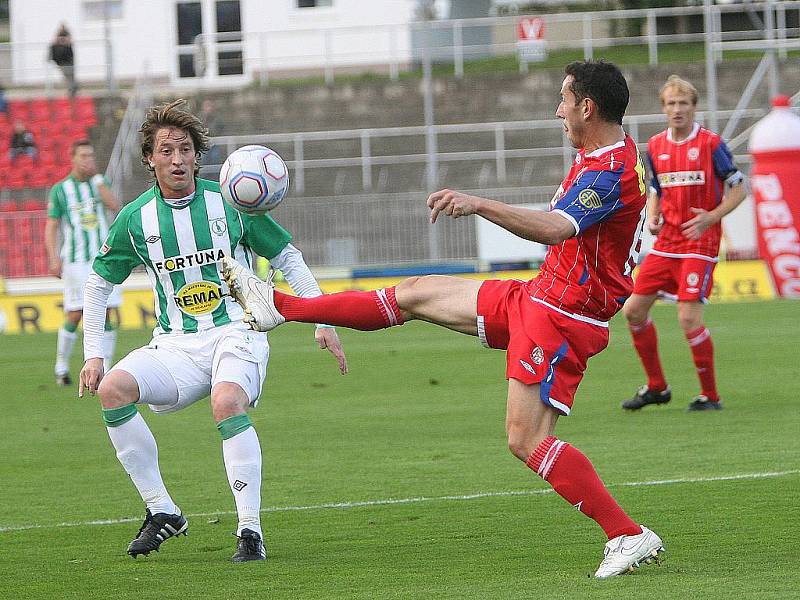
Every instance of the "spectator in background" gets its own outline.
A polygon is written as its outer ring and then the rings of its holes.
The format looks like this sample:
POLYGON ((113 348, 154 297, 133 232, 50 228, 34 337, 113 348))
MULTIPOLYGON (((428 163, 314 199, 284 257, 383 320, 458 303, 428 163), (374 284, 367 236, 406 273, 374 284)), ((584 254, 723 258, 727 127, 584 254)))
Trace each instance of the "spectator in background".
POLYGON ((77 86, 74 69, 74 56, 71 35, 65 24, 62 23, 59 28, 49 50, 49 60, 53 61, 60 69, 67 83, 70 97, 74 98, 77 91, 77 86))
POLYGON ((14 129, 12 134, 9 152, 10 158, 13 162, 20 154, 26 154, 35 159, 38 153, 32 133, 28 131, 25 125, 22 121, 17 120, 14 125, 14 129))
POLYGON ((0 86, 0 113, 8 113, 8 102, 5 96, 5 90, 1 83, 0 86))

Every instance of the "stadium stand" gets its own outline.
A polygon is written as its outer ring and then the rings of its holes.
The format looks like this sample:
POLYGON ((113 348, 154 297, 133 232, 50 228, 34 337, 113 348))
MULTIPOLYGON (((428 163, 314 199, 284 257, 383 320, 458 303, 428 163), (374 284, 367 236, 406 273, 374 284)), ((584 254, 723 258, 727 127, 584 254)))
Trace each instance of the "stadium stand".
POLYGON ((95 101, 92 97, 82 96, 74 99, 54 98, 11 99, 8 103, 8 113, 0 113, 0 170, 3 174, 0 189, 4 196, 15 197, 0 202, 0 276, 17 277, 43 275, 47 273, 47 263, 44 242, 44 227, 46 220, 46 191, 52 184, 66 176, 71 167, 69 149, 72 142, 88 136, 89 130, 98 123, 95 101), (33 134, 38 152, 37 156, 20 155, 12 162, 9 156, 9 142, 15 121, 22 121, 33 134))

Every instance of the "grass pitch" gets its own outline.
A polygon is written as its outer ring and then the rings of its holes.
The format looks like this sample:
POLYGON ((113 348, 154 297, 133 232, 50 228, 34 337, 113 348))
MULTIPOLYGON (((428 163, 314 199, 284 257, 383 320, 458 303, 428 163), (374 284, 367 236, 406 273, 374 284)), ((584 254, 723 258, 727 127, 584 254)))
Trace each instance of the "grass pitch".
MULTIPOLYGON (((288 325, 271 334, 272 358, 260 407, 251 413, 264 449, 263 503, 268 562, 231 565, 236 520, 222 462, 220 442, 206 400, 178 414, 156 416, 142 409, 158 441, 163 474, 170 491, 190 520, 190 536, 166 541, 160 553, 134 560, 124 553, 145 512, 137 494, 113 454, 95 398, 76 399, 76 390, 55 388, 51 374, 55 335, 0 337, 0 379, 3 383, 4 434, 0 440, 0 598, 318 598, 686 598, 796 598, 800 587, 796 538, 800 525, 800 458, 797 361, 800 303, 777 302, 713 306, 706 312, 717 350, 717 368, 726 410, 712 414, 687 414, 684 409, 697 389, 689 351, 677 324, 674 307, 656 307, 662 355, 673 391, 672 404, 624 414, 618 405, 644 381, 621 317, 615 321, 610 348, 591 362, 571 417, 561 419, 556 434, 583 450, 631 516, 660 533, 667 548, 665 564, 604 582, 587 577, 599 564, 605 539, 599 527, 569 506, 505 450, 503 352, 483 350, 473 339, 416 322, 386 333, 341 332, 350 359, 351 375, 339 376, 332 358, 315 347, 310 326, 288 325)), ((118 355, 147 342, 147 332, 122 332, 118 355)))

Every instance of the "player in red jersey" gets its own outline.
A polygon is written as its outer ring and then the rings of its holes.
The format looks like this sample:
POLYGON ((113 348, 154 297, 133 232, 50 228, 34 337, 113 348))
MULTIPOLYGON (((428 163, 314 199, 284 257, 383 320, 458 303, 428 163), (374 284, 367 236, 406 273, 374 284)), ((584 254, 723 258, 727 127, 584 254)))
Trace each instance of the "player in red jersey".
POLYGON ((672 74, 661 89, 660 96, 669 127, 648 141, 649 168, 652 174, 652 187, 648 205, 647 226, 657 237, 654 247, 645 259, 637 276, 633 294, 626 303, 624 309, 635 347, 649 380, 633 397, 622 404, 624 409, 637 410, 648 404, 663 404, 671 400, 671 390, 666 381, 658 354, 656 329, 648 313, 659 294, 677 300, 679 322, 689 343, 702 391, 689 405, 689 411, 718 410, 722 408, 715 381, 713 345, 710 334, 703 321, 703 307, 710 292, 722 233, 720 220, 739 205, 745 198, 744 176, 735 166, 730 152, 721 137, 693 122, 699 95, 691 83, 672 74))
POLYGON ((223 258, 223 272, 234 296, 249 312, 251 327, 268 330, 287 320, 321 322, 363 330, 379 329, 418 319, 478 337, 487 347, 507 349, 507 432, 510 451, 551 485, 559 495, 602 527, 608 538, 604 558, 594 576, 602 578, 620 574, 657 557, 664 547, 658 535, 633 521, 610 495, 588 458, 576 448, 553 435, 558 416, 569 414, 588 359, 605 348, 608 342, 608 320, 620 309, 632 289, 631 272, 636 262, 646 198, 645 173, 635 145, 620 124, 630 95, 624 77, 614 65, 600 61, 568 64, 556 115, 563 121, 566 134, 578 151, 575 162, 552 200, 550 212, 530 210, 449 190, 434 192, 428 199, 432 224, 443 214, 455 218, 476 214, 521 237, 551 245, 539 276, 529 281, 480 281, 444 276, 411 277, 392 288, 325 295, 309 301, 277 292, 231 259, 223 258))

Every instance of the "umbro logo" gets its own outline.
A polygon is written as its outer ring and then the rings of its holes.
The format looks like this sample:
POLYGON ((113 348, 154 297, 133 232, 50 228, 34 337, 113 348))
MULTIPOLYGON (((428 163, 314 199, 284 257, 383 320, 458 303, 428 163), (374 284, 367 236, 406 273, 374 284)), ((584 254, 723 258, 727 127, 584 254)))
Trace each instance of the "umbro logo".
POLYGON ((161 239, 161 237, 156 235, 152 235, 144 240, 149 244, 153 244, 157 242, 161 239))
POLYGON ((239 491, 243 490, 247 485, 247 483, 243 482, 242 481, 237 479, 233 484, 232 486, 234 490, 238 492, 239 491))

